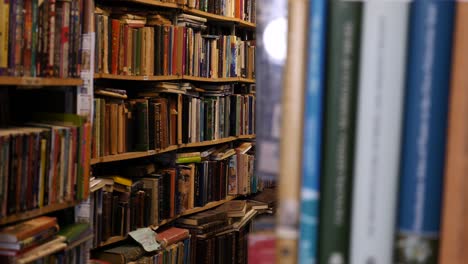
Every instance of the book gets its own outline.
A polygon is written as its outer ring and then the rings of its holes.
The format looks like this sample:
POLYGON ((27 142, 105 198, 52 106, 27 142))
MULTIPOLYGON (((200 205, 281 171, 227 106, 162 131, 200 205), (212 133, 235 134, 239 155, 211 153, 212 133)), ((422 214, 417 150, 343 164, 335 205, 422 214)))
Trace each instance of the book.
POLYGON ((282 104, 280 153, 278 183, 281 188, 277 189, 280 203, 278 204, 277 225, 276 229, 278 237, 277 244, 277 257, 281 262, 288 263, 297 263, 298 242, 299 206, 299 189, 302 169, 301 166, 303 130, 303 99, 305 92, 305 66, 306 35, 307 21, 309 6, 309 1, 305 1, 301 0, 297 1, 290 0, 288 3, 288 14, 290 18, 288 25, 287 58, 284 72, 282 104))
POLYGON ((351 190, 353 178, 353 170, 355 123, 359 63, 360 53, 361 21, 362 3, 351 1, 329 1, 328 23, 330 33, 327 38, 327 43, 331 43, 327 51, 326 85, 323 133, 323 155, 319 220, 319 263, 338 262, 344 262, 348 261, 351 212, 351 190))
POLYGON ((201 225, 212 221, 221 220, 225 219, 227 217, 227 213, 225 211, 217 210, 209 210, 203 212, 197 213, 189 216, 185 216, 176 220, 177 224, 178 223, 197 226, 197 225, 201 225))
POLYGON ((468 3, 457 2, 456 7, 453 48, 452 57, 452 66, 448 115, 447 147, 445 159, 443 198, 441 221, 439 256, 438 260, 440 264, 457 263, 462 263, 466 257, 467 253, 463 246, 467 241, 466 228, 464 220, 467 213, 465 208, 466 194, 464 189, 467 184, 465 180, 467 159, 465 148, 466 134, 466 121, 463 119, 466 114, 467 96, 465 87, 467 87, 468 79, 464 71, 468 65, 468 30, 466 18, 468 17, 468 3))
POLYGON ((385 263, 392 263, 394 231, 395 226, 401 144, 401 134, 403 119, 403 111, 407 33, 409 2, 367 2, 363 5, 360 67, 359 72, 359 95, 356 120, 356 128, 353 181, 350 251, 350 263, 364 263, 368 262, 385 263))
POLYGON ((419 261, 429 263, 437 261, 439 240, 442 189, 445 161, 445 150, 449 88, 450 82, 452 39, 455 6, 453 1, 414 1, 410 10, 409 36, 407 70, 404 119, 398 204, 398 215, 395 246, 395 262, 406 262, 419 261), (426 249, 421 253, 417 253, 421 248, 426 249))
POLYGON ((220 210, 224 210, 227 212, 227 216, 230 217, 242 217, 246 214, 247 210, 247 201, 245 200, 232 200, 225 203, 219 207, 220 210))
POLYGON ((125 245, 118 246, 113 248, 98 252, 94 254, 93 258, 115 264, 121 263, 122 264, 127 263, 130 261, 134 261, 140 258, 144 254, 144 250, 141 246, 129 245, 125 244, 125 245))
POLYGON ((170 227, 162 231, 158 231, 156 235, 156 240, 162 247, 166 248, 171 245, 178 242, 183 240, 188 237, 189 237, 189 231, 186 229, 178 228, 174 227, 170 227))
POLYGON ((302 187, 300 191, 300 197, 301 209, 299 229, 298 260, 299 263, 315 263, 317 257, 318 223, 319 203, 320 191, 322 127, 323 98, 325 81, 325 77, 324 68, 326 36, 325 32, 327 24, 326 16, 327 10, 327 1, 323 0, 310 1, 309 11, 308 34, 307 44, 308 52, 307 72, 305 92, 303 134, 302 169, 302 187))
POLYGON ((25 239, 44 230, 48 229, 57 225, 57 219, 53 217, 43 216, 39 216, 41 217, 34 218, 30 220, 24 221, 17 224, 5 227, 0 230, 0 242, 15 243, 25 239))

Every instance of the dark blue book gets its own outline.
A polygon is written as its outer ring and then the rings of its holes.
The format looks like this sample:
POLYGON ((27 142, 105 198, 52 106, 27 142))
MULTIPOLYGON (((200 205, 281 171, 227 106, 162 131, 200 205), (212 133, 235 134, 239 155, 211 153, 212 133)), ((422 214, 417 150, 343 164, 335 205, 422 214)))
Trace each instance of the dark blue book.
POLYGON ((319 201, 320 188, 322 127, 322 104, 324 89, 324 71, 326 36, 326 10, 327 0, 314 0, 310 2, 309 10, 308 41, 308 50, 305 103, 304 118, 303 146, 301 203, 300 224, 299 253, 299 263, 316 263, 317 252, 319 201))
POLYGON ((437 256, 440 222, 445 153, 448 99, 451 64, 452 39, 454 10, 454 1, 429 0, 425 1, 419 0, 412 3, 410 11, 410 20, 406 90, 401 169, 397 234, 395 262, 402 263, 437 263, 437 256))

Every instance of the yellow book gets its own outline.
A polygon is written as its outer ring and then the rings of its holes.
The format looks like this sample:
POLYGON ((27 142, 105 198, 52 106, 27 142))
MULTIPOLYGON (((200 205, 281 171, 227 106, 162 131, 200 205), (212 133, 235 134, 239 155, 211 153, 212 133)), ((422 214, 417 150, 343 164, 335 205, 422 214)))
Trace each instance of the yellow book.
POLYGON ((114 181, 116 183, 126 186, 131 187, 132 185, 132 180, 119 176, 110 176, 114 181))
POLYGON ((3 68, 7 69, 8 65, 8 53, 9 33, 8 27, 9 23, 9 3, 8 1, 0 0, 0 55, 0 69, 3 68))

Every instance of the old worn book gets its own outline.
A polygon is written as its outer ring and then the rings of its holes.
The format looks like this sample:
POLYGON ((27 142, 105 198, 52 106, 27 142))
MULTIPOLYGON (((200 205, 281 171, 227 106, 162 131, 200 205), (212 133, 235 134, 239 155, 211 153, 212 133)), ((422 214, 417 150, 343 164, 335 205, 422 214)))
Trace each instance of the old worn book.
POLYGON ((24 239, 32 236, 44 230, 48 229, 57 225, 57 219, 54 217, 42 216, 30 220, 6 227, 0 230, 0 242, 5 242, 12 243, 20 241, 24 239))
POLYGON ((203 212, 197 213, 192 215, 177 219, 178 224, 179 223, 193 225, 199 225, 213 221, 226 219, 228 214, 224 211, 220 210, 209 210, 203 212))
POLYGON ((227 214, 228 217, 242 217, 246 214, 247 208, 247 201, 245 200, 233 200, 225 203, 218 208, 220 210, 225 210, 227 214))
POLYGON ((170 228, 164 230, 160 232, 157 232, 156 237, 157 242, 161 244, 162 247, 167 247, 173 244, 183 240, 189 237, 189 230, 175 227, 168 227, 170 228))
POLYGON ((138 259, 144 254, 144 250, 141 246, 127 245, 124 245, 113 248, 107 250, 95 253, 93 258, 109 262, 115 264, 122 264, 126 263, 130 261, 134 261, 138 259))

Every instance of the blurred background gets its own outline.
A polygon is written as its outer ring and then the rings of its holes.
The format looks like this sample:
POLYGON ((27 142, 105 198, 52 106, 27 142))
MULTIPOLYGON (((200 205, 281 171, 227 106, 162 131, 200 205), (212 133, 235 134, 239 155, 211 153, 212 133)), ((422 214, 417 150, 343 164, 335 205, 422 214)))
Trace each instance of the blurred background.
POLYGON ((464 72, 468 67, 468 3, 463 1, 421 1, 257 0, 256 68, 257 90, 257 113, 256 174, 273 185, 277 204, 274 215, 266 218, 249 237, 249 263, 368 263, 466 263, 468 235, 466 224, 468 195, 467 188, 468 157, 467 153, 468 77, 464 72))

